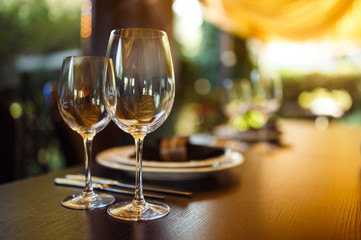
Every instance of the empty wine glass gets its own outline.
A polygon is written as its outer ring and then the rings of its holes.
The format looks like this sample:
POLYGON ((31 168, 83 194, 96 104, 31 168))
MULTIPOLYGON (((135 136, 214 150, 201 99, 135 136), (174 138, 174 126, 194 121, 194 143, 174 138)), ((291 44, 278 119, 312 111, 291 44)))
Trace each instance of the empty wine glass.
POLYGON ((108 79, 113 77, 111 65, 106 69, 106 64, 109 60, 104 57, 79 56, 75 57, 71 56, 64 59, 61 71, 58 94, 58 106, 60 114, 68 126, 82 136, 84 145, 85 155, 85 186, 81 194, 75 194, 66 198, 62 202, 63 206, 74 209, 90 209, 104 207, 114 202, 114 197, 108 194, 98 194, 93 191, 91 179, 91 160, 92 142, 95 135, 106 127, 110 120, 110 116, 106 110, 104 103, 103 90, 103 82, 104 78, 108 79))
POLYGON ((240 79, 236 79, 226 78, 223 82, 223 90, 222 103, 223 111, 227 117, 230 124, 237 128, 235 122, 237 122, 237 118, 241 117, 248 112, 251 107, 252 103, 252 95, 250 81, 244 78, 240 79))
POLYGON ((132 135, 135 141, 136 159, 135 190, 135 195, 133 201, 119 203, 112 205, 108 208, 108 213, 113 217, 124 220, 136 221, 143 220, 149 220, 163 217, 169 213, 169 208, 166 204, 158 202, 146 202, 143 195, 142 178, 142 161, 143 141, 145 136, 158 128, 166 119, 170 113, 173 104, 175 93, 175 84, 172 60, 167 34, 159 30, 136 28, 126 28, 128 29, 114 30, 111 33, 107 50, 107 57, 112 59, 114 67, 115 80, 105 82, 105 89, 107 101, 107 109, 112 114, 113 120, 122 130, 132 135))
MULTIPOLYGON (((263 125, 263 129, 260 130, 261 135, 260 137, 262 141, 267 143, 268 139, 268 134, 267 123, 271 115, 278 111, 281 105, 283 96, 282 84, 281 80, 277 74, 273 73, 262 73, 256 69, 252 70, 250 78, 251 82, 252 94, 252 109, 258 112, 261 119, 260 120, 261 125, 263 125)), ((266 147, 270 149, 270 144, 266 147)))

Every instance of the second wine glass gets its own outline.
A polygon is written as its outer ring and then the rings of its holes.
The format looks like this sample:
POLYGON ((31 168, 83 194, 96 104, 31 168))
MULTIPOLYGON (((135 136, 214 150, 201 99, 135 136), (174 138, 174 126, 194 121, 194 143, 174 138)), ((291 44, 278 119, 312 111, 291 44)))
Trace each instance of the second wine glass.
POLYGON ((144 137, 158 128, 167 118, 172 108, 175 94, 175 84, 172 60, 167 34, 159 30, 136 28, 126 28, 128 29, 112 30, 110 37, 107 51, 107 55, 113 62, 115 76, 114 81, 107 81, 105 85, 105 95, 107 99, 107 109, 112 114, 113 120, 122 130, 132 135, 135 141, 136 158, 135 191, 135 195, 133 201, 129 202, 123 202, 112 205, 108 208, 108 213, 113 217, 124 220, 136 221, 156 219, 164 216, 169 213, 169 208, 166 204, 158 202, 146 202, 143 195, 142 178, 142 157, 144 137))
POLYGON ((238 119, 242 119, 244 115, 248 112, 251 107, 252 103, 252 95, 250 81, 244 78, 242 79, 235 79, 227 78, 223 80, 222 109, 228 120, 228 123, 233 127, 238 130, 242 130, 237 125, 238 119))
POLYGON ((110 116, 105 108, 102 88, 104 79, 113 78, 113 72, 110 65, 106 69, 108 59, 103 57, 87 56, 79 56, 75 57, 71 56, 64 59, 60 76, 58 94, 58 106, 60 114, 68 126, 82 136, 84 145, 85 155, 85 186, 82 194, 75 194, 66 198, 62 202, 63 206, 74 209, 91 209, 104 207, 114 202, 114 197, 108 194, 98 194, 93 191, 91 179, 91 158, 92 142, 94 137, 97 133, 105 128, 110 121, 110 116))
POLYGON ((262 72, 258 70, 254 69, 251 73, 250 80, 251 80, 252 98, 252 110, 256 111, 259 115, 260 122, 262 127, 259 132, 260 132, 260 147, 261 151, 269 152, 275 149, 275 145, 269 143, 269 135, 267 125, 270 119, 270 116, 278 111, 281 106, 282 102, 283 94, 282 82, 278 75, 274 73, 262 72))
POLYGON ((280 80, 279 76, 275 73, 263 73, 256 69, 252 70, 250 78, 251 82, 252 93, 253 99, 253 109, 257 110, 264 115, 264 124, 269 120, 269 116, 277 111, 280 107, 282 103, 283 94, 281 78, 280 80))

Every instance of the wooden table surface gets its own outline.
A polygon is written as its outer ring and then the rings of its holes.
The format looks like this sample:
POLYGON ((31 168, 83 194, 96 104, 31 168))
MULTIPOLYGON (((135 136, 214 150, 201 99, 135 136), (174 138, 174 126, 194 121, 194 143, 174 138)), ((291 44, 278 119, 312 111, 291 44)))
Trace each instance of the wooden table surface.
MULTIPOLYGON (((169 215, 161 219, 145 222, 128 222, 114 219, 107 215, 105 208, 96 210, 71 210, 63 208, 60 203, 64 197, 81 191, 81 189, 53 185, 53 177, 62 177, 68 173, 83 173, 83 166, 75 167, 37 177, 0 185, 0 239, 162 239, 278 239, 361 239, 361 219, 360 152, 361 128, 335 124, 323 131, 317 130, 312 121, 282 120, 280 126, 282 133, 282 141, 285 146, 271 153, 261 153, 254 150, 246 153, 244 164, 231 170, 199 180, 160 184, 178 187, 185 190, 194 191, 194 196, 190 198, 167 196, 164 201, 172 208, 169 215)), ((120 172, 93 164, 93 175, 112 177, 125 177, 120 172)), ((132 197, 115 194, 116 201, 128 200, 132 197)))

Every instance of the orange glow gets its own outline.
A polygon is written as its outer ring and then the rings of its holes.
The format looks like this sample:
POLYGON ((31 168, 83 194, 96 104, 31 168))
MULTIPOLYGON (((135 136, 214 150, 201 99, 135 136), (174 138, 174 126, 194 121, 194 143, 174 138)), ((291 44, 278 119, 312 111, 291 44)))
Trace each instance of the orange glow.
POLYGON ((92 8, 92 3, 89 1, 85 1, 81 9, 81 37, 84 38, 88 38, 91 36, 92 32, 92 12, 91 14, 92 8))
POLYGON ((313 39, 326 40, 359 40, 361 35, 359 25, 361 17, 360 11, 361 7, 361 0, 329 0, 325 1, 283 0, 261 0, 257 1, 243 0, 199 0, 205 5, 204 10, 205 19, 216 24, 221 28, 236 34, 244 38, 258 38, 266 41, 283 39, 287 39, 295 41, 301 41, 313 39))

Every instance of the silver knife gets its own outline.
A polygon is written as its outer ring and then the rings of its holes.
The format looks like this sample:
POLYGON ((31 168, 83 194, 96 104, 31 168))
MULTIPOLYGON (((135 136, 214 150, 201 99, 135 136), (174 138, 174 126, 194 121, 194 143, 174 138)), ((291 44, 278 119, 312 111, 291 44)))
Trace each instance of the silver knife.
MULTIPOLYGON (((172 194, 190 197, 191 196, 194 194, 191 192, 182 191, 178 190, 164 188, 154 187, 145 186, 144 185, 143 190, 156 192, 172 194)), ((122 183, 116 180, 92 176, 92 182, 95 183, 112 185, 125 188, 134 189, 136 189, 134 185, 122 183)), ((65 178, 70 179, 85 181, 85 176, 83 175, 74 175, 70 174, 65 176, 65 178)))
MULTIPOLYGON (((55 184, 60 185, 70 186, 77 187, 82 187, 82 189, 85 185, 85 181, 75 180, 76 179, 59 178, 55 178, 54 180, 55 184)), ((112 192, 126 194, 130 195, 134 195, 134 191, 130 191, 124 190, 119 189, 108 186, 108 184, 92 183, 92 187, 95 189, 112 192)), ((166 197, 161 195, 144 193, 143 195, 147 197, 155 198, 159 199, 163 199, 166 197)))

